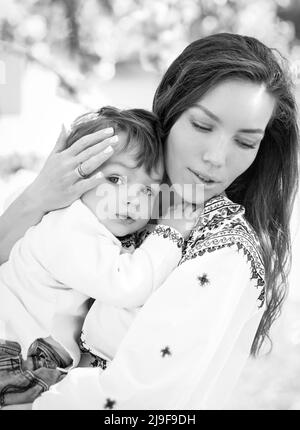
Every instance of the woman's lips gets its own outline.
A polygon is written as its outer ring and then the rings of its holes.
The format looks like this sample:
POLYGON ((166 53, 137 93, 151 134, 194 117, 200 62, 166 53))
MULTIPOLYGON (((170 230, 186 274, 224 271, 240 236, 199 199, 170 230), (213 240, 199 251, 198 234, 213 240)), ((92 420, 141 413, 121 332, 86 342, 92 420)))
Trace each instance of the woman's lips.
POLYGON ((216 178, 211 178, 210 176, 206 175, 192 169, 188 168, 188 169, 200 182, 206 186, 213 186, 221 182, 221 181, 214 179, 216 178))

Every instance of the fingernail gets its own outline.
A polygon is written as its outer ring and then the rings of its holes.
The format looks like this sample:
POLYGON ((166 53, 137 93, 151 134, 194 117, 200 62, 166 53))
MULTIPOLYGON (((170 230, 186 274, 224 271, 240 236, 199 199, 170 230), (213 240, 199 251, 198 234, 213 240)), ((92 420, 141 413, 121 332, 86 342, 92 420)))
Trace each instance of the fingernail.
POLYGON ((110 139, 110 143, 114 143, 118 142, 119 139, 117 135, 115 135, 110 139))
POLYGON ((107 128, 103 130, 104 134, 110 134, 114 132, 114 129, 112 127, 108 127, 110 128, 107 128))
POLYGON ((113 150, 114 149, 110 146, 109 146, 102 152, 107 153, 111 153, 113 150))
POLYGON ((102 172, 98 172, 96 175, 96 178, 99 179, 103 177, 103 173, 102 172))

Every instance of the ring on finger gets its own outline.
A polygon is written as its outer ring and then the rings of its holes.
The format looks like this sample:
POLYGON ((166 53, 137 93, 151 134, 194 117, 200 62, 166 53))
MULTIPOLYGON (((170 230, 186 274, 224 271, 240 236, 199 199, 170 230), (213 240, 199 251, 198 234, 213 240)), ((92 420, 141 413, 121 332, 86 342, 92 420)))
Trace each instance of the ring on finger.
POLYGON ((77 168, 77 172, 80 177, 84 179, 88 177, 89 175, 84 172, 82 168, 82 164, 81 162, 77 168))

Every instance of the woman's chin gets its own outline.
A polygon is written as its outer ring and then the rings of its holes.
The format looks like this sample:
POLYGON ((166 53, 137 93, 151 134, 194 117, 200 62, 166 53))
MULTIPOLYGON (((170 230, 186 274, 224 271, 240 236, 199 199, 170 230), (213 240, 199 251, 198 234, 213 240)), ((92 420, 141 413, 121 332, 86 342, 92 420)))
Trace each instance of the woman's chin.
POLYGON ((206 194, 203 186, 199 186, 199 184, 190 184, 186 183, 188 184, 179 185, 175 185, 174 188, 178 197, 185 202, 189 204, 202 205, 206 200, 206 194))

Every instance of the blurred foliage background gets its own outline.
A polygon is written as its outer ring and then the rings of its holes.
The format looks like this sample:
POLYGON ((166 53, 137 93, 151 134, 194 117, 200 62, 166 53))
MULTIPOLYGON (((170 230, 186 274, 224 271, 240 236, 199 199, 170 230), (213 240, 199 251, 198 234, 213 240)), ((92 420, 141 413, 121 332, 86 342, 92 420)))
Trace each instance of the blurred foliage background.
MULTIPOLYGON (((200 37, 219 32, 234 32, 257 37, 271 47, 277 48, 289 60, 298 98, 300 97, 300 0, 7 0, 0 2, 0 209, 9 201, 9 195, 26 186, 35 176, 54 143, 62 122, 69 123, 78 115, 88 109, 97 108, 104 104, 112 104, 121 107, 141 107, 150 108, 155 89, 165 69, 187 44, 200 37)), ((272 335, 274 346, 272 354, 249 362, 227 408, 248 409, 300 409, 300 295, 299 288, 300 268, 294 263, 292 267, 290 293, 282 315, 273 328, 272 335)), ((299 232, 300 202, 298 197, 293 216, 293 256, 296 263, 300 255, 300 237, 299 232)))
POLYGON ((162 73, 179 52, 190 42, 196 39, 213 33, 226 31, 252 35, 264 41, 267 45, 276 47, 284 54, 294 58, 300 57, 300 2, 295 0, 143 0, 8 0, 0 5, 0 36, 2 48, 17 52, 23 52, 28 60, 35 61, 56 73, 59 78, 61 87, 72 97, 79 101, 83 101, 88 88, 94 87, 96 81, 113 79, 117 68, 127 64, 134 64, 144 70, 162 73))

